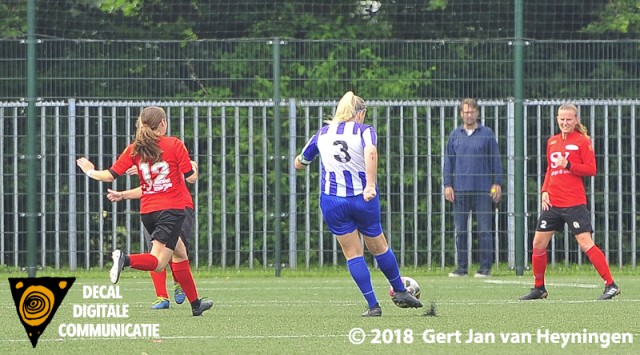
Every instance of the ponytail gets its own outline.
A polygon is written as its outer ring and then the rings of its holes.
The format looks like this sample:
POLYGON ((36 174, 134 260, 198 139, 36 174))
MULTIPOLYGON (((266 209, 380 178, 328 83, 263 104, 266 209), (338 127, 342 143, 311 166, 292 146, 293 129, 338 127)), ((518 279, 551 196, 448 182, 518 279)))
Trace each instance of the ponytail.
POLYGON ((159 107, 151 106, 142 110, 137 122, 137 129, 134 141, 131 156, 139 156, 141 161, 155 163, 162 161, 162 155, 163 151, 159 148, 158 142, 162 135, 157 130, 161 122, 166 119, 166 115, 163 109, 159 107))
POLYGON ((351 121, 356 115, 358 113, 367 109, 364 100, 360 97, 355 95, 352 91, 348 91, 341 99, 338 104, 335 115, 331 120, 327 121, 327 123, 335 123, 351 121))
POLYGON ((589 138, 588 131, 586 127, 580 122, 576 125, 575 130, 582 134, 586 137, 589 138))

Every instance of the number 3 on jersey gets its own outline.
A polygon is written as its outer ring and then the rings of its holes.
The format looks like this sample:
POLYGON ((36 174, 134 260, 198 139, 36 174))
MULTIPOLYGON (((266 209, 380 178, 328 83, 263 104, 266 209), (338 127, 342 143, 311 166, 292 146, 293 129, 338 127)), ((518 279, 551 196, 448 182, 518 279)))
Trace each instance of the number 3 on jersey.
POLYGON ((351 157, 348 152, 348 147, 347 142, 340 140, 338 140, 333 142, 333 144, 336 149, 336 154, 334 154, 334 158, 338 161, 342 163, 348 163, 351 159, 351 157))
POLYGON ((168 163, 163 161, 155 163, 150 167, 148 163, 140 162, 140 169, 142 173, 142 176, 147 186, 146 191, 148 193, 152 193, 163 192, 172 187, 172 182, 167 177, 169 173, 169 167, 168 163))

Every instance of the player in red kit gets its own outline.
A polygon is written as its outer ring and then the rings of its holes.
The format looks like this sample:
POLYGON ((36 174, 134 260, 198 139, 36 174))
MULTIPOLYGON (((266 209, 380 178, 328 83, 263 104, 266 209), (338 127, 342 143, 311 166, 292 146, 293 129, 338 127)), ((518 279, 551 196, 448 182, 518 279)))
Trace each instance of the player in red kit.
POLYGON ((522 296, 520 300, 545 299, 548 295, 544 279, 547 263, 547 246, 556 231, 563 231, 565 222, 574 234, 578 243, 604 281, 605 287, 603 294, 598 297, 599 301, 611 299, 620 293, 620 289, 615 283, 605 256, 599 247, 594 244, 592 237, 593 230, 587 205, 583 178, 587 176, 595 176, 597 171, 595 155, 586 127, 580 123, 577 106, 570 104, 562 104, 558 110, 557 120, 561 133, 550 138, 547 143, 547 170, 541 191, 542 195, 541 211, 537 224, 532 246, 532 265, 534 277, 534 288, 526 295, 522 296))
MULTIPOLYGON (((170 308, 170 303, 168 295, 166 280, 167 273, 166 269, 160 272, 150 271, 151 276, 156 294, 156 300, 152 303, 151 308, 157 310, 170 308)), ((181 228, 181 232, 180 237, 185 245, 188 254, 189 246, 189 240, 191 237, 195 219, 194 203, 189 190, 185 190, 182 196, 185 201, 185 218, 181 228)), ((116 202, 127 199, 140 199, 142 195, 142 189, 139 185, 137 188, 122 191, 107 189, 108 192, 107 197, 111 202, 116 202)), ((175 274, 172 272, 174 284, 174 299, 177 304, 182 304, 186 297, 182 288, 175 278, 175 274)), ((150 250, 152 247, 152 241, 151 236, 144 227, 142 233, 150 250)), ((137 167, 133 166, 126 171, 127 175, 138 175, 137 167)), ((191 160, 191 164, 194 171, 198 171, 198 166, 197 162, 191 160)), ((169 261, 169 268, 173 269, 173 263, 169 261)), ((186 189, 186 184, 180 185, 186 189)))
POLYGON ((138 119, 136 135, 133 143, 127 146, 109 170, 95 170, 93 163, 83 157, 77 160, 77 164, 87 176, 96 180, 110 182, 126 173, 131 166, 137 167, 141 190, 140 214, 144 226, 151 235, 152 245, 150 253, 125 255, 120 249, 112 252, 113 265, 110 272, 111 283, 117 283, 124 265, 140 270, 162 272, 171 261, 174 276, 183 289, 192 307, 192 314, 197 317, 213 306, 213 301, 200 299, 192 276, 186 247, 180 235, 185 218, 185 194, 189 193, 184 182, 196 183, 198 174, 192 165, 187 149, 182 141, 174 137, 166 136, 167 128, 166 114, 162 108, 152 106, 143 109, 138 119))

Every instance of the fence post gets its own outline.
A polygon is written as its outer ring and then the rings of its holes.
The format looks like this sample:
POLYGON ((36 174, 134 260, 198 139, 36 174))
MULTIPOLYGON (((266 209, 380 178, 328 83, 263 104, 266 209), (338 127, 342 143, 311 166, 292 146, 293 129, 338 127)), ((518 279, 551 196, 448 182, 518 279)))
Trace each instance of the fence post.
MULTIPOLYGON (((69 149, 68 160, 68 173, 69 195, 69 207, 70 211, 78 211, 77 204, 77 188, 76 184, 77 174, 76 160, 77 156, 76 139, 76 99, 68 99, 68 145, 69 149)), ((75 270, 77 265, 77 213, 68 213, 68 223, 69 233, 68 237, 69 243, 69 261, 71 270, 75 270)), ((85 267, 88 271, 90 267, 90 260, 88 247, 85 254, 85 267)), ((56 254, 60 254, 60 250, 56 250, 56 254)))
POLYGON ((507 150, 506 154, 507 158, 507 168, 506 191, 508 192, 507 196, 507 237, 508 265, 510 269, 515 269, 515 252, 516 248, 515 233, 515 221, 516 217, 515 212, 515 200, 514 196, 515 186, 514 179, 510 178, 515 175, 515 147, 516 143, 515 138, 515 114, 514 112, 515 108, 514 99, 509 99, 507 103, 507 150))
POLYGON ((24 217, 26 219, 27 253, 27 269, 29 277, 36 277, 36 253, 37 255, 36 234, 37 217, 36 206, 36 162, 38 158, 36 154, 36 75, 36 40, 35 36, 36 14, 36 7, 35 0, 29 0, 27 5, 28 9, 27 14, 28 30, 27 49, 27 100, 28 104, 27 111, 27 130, 25 160, 27 164, 27 184, 26 188, 27 200, 27 208, 24 217))
POLYGON ((280 145, 281 143, 281 128, 280 105, 281 98, 280 93, 280 39, 276 37, 273 41, 273 84, 274 118, 273 122, 274 136, 274 164, 275 176, 274 197, 275 201, 274 220, 275 248, 275 276, 279 278, 281 271, 282 238, 281 225, 282 216, 281 213, 281 178, 282 180, 281 163, 282 158, 280 145))
MULTIPOLYGON (((289 264, 292 269, 297 269, 297 223, 296 219, 297 215, 296 210, 296 170, 292 162, 292 159, 286 159, 289 175, 289 189, 288 193, 289 197, 289 264)), ((289 149, 287 157, 291 158, 296 156, 296 116, 297 116, 295 99, 291 98, 289 102, 289 149)))
POLYGON ((515 136, 515 141, 521 144, 515 144, 515 153, 514 157, 515 161, 514 188, 513 192, 515 205, 515 245, 516 249, 515 258, 515 267, 516 275, 522 276, 524 271, 524 220, 525 222, 524 209, 525 190, 523 173, 524 171, 524 138, 524 113, 523 109, 524 91, 524 59, 523 20, 524 7, 523 0, 515 0, 515 6, 514 17, 515 29, 514 52, 514 89, 515 97, 514 104, 515 122, 514 120, 515 136))

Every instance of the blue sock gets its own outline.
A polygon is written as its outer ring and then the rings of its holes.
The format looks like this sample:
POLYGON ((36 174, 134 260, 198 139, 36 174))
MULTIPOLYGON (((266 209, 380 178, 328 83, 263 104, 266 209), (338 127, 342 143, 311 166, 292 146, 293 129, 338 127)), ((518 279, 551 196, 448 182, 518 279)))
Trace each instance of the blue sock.
POLYGON ((366 263, 363 256, 358 257, 354 258, 347 261, 347 265, 353 279, 356 283, 362 293, 368 304, 369 308, 373 307, 378 304, 377 299, 373 290, 370 273, 366 263))
POLYGON ((386 277, 391 285, 395 291, 403 292, 407 290, 404 285, 400 276, 400 273, 396 258, 390 247, 385 253, 374 256, 377 262, 380 269, 386 277))

